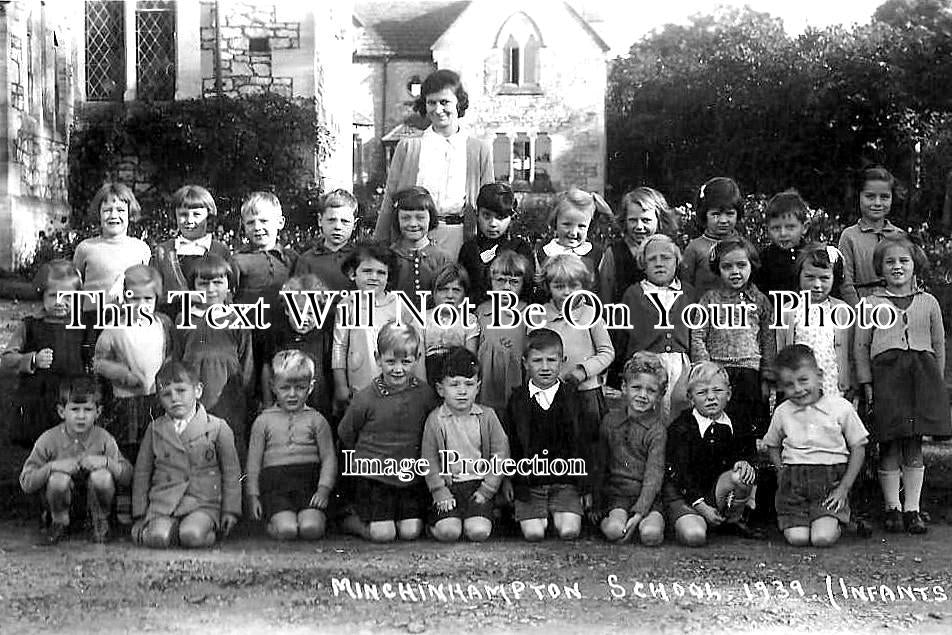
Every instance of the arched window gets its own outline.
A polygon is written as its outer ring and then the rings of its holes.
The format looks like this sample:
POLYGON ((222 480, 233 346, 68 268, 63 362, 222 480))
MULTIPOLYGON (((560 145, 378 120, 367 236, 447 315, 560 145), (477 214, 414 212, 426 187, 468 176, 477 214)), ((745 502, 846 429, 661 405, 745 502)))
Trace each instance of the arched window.
POLYGON ((501 82, 504 87, 519 87, 538 88, 540 76, 540 49, 544 46, 541 35, 533 21, 524 13, 520 12, 511 16, 504 23, 497 36, 496 46, 502 57, 502 73, 501 82))

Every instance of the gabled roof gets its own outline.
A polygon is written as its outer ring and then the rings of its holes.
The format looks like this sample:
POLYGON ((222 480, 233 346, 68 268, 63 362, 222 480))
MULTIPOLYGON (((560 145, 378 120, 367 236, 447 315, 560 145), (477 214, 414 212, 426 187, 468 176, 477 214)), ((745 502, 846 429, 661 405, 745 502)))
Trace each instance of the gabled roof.
POLYGON ((395 56, 407 58, 432 59, 431 47, 471 2, 469 0, 358 0, 355 3, 355 15, 364 28, 357 42, 355 55, 372 57, 395 56))

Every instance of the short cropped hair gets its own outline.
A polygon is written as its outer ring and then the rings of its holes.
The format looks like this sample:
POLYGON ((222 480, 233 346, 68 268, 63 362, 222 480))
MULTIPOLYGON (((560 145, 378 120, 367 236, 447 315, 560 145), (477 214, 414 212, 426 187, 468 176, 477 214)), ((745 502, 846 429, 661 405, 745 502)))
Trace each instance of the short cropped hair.
POLYGON ((643 272, 646 267, 646 253, 649 246, 664 246, 675 258, 675 264, 676 268, 680 265, 682 258, 682 252, 676 243, 670 236, 661 233, 657 233, 647 237, 641 246, 636 257, 636 263, 643 272))
POLYGON ((542 267, 542 275, 544 282, 547 286, 556 281, 581 283, 582 287, 586 288, 591 286, 594 278, 592 271, 580 256, 572 253, 554 255, 547 259, 542 267))
POLYGON ((781 218, 788 215, 792 215, 801 223, 806 223, 809 216, 809 209, 805 201, 795 189, 788 189, 773 196, 768 202, 764 212, 765 220, 768 221, 781 218))
POLYGON ((499 217, 506 218, 511 216, 518 210, 518 201, 511 186, 507 183, 503 182, 492 182, 484 185, 480 188, 476 204, 478 209, 485 209, 490 211, 499 217))
POLYGON ((200 257, 194 264, 188 276, 187 282, 190 289, 194 289, 196 280, 200 278, 204 280, 208 280, 221 276, 225 276, 229 284, 229 289, 233 294, 236 290, 237 282, 234 267, 219 255, 208 253, 200 257))
POLYGON ((203 208, 208 211, 209 216, 217 216, 218 211, 217 206, 212 195, 206 188, 196 185, 185 185, 174 192, 171 198, 171 203, 173 210, 184 208, 190 209, 203 208))
POLYGON ((154 268, 143 264, 138 264, 130 267, 125 270, 123 284, 124 290, 128 290, 130 287, 150 285, 160 300, 163 292, 163 281, 161 273, 154 268))
POLYGON ((362 262, 369 260, 376 260, 386 266, 389 274, 386 289, 390 290, 394 282, 397 264, 395 255, 388 246, 376 241, 365 241, 356 243, 341 264, 342 273, 348 277, 355 272, 362 262))
POLYGON ((300 350, 292 349, 279 351, 272 359, 272 368, 274 377, 295 378, 301 378, 309 381, 313 380, 316 372, 315 364, 311 357, 300 350))
POLYGON ((452 88, 457 99, 457 115, 463 118, 469 106, 468 94, 463 87, 459 74, 449 69, 440 69, 431 73, 423 81, 420 92, 414 102, 414 110, 422 117, 427 117, 426 102, 427 96, 441 91, 446 88, 452 88))
POLYGON ((734 209, 737 213, 737 221, 742 220, 744 213, 743 200, 739 186, 733 179, 726 177, 714 177, 703 184, 700 188, 695 208, 699 222, 702 226, 706 226, 709 211, 713 209, 734 209))
POLYGON ((798 256, 796 263, 796 270, 799 276, 805 266, 809 265, 821 269, 831 271, 833 276, 833 290, 838 289, 844 278, 844 265, 843 256, 838 248, 819 243, 814 243, 805 247, 798 256))
POLYGON ((276 195, 270 192, 256 191, 248 195, 248 196, 242 204, 240 210, 240 216, 243 220, 249 213, 259 213, 263 207, 275 207, 282 216, 283 212, 280 201, 276 195))
POLYGON ((873 260, 874 270, 878 278, 882 276, 882 270, 885 254, 888 249, 897 247, 906 249, 913 261, 914 265, 914 272, 917 278, 921 280, 923 274, 929 270, 929 260, 922 248, 917 245, 910 240, 906 234, 896 236, 887 236, 878 242, 873 252, 873 260))
POLYGON ((87 375, 80 375, 63 382, 59 385, 57 397, 57 403, 62 406, 66 406, 69 402, 76 403, 83 403, 92 402, 98 405, 102 404, 103 394, 101 384, 97 378, 87 375))
POLYGON ((526 337, 523 356, 527 357, 530 351, 540 351, 554 349, 558 349, 561 355, 564 351, 564 346, 562 338, 557 332, 547 328, 541 328, 529 332, 526 337))
POLYGON ((793 344, 782 349, 777 355, 774 361, 774 367, 778 374, 781 369, 785 369, 791 371, 795 371, 805 365, 815 370, 820 370, 814 352, 809 346, 802 344, 793 344))
POLYGON ((41 266, 34 279, 35 285, 42 294, 53 283, 68 282, 72 283, 74 289, 79 289, 83 286, 82 276, 70 260, 63 259, 55 259, 41 266))
POLYGON ((657 218, 657 232, 672 236, 677 235, 678 225, 670 211, 669 205, 664 196, 658 191, 649 187, 639 187, 626 193, 621 199, 619 208, 615 210, 614 217, 616 224, 623 229, 626 227, 629 205, 639 205, 645 212, 654 211, 657 218))
POLYGON ((110 198, 115 198, 125 203, 128 207, 129 221, 134 222, 138 221, 141 216, 141 207, 131 188, 124 184, 111 182, 103 184, 93 197, 88 208, 91 219, 101 220, 101 208, 104 202, 110 198))
POLYGON ((437 272, 432 285, 432 292, 436 292, 450 283, 456 281, 460 282, 466 294, 470 288, 470 278, 468 273, 464 267, 457 262, 452 262, 447 264, 437 272))
POLYGON ((623 371, 623 378, 626 383, 630 381, 638 375, 644 374, 654 376, 658 381, 661 393, 665 392, 669 380, 668 374, 658 354, 646 351, 640 351, 633 354, 629 360, 625 363, 623 371))
POLYGON ((200 384, 200 377, 197 370, 191 365, 181 361, 171 360, 164 363, 157 373, 155 381, 156 388, 159 392, 172 383, 181 382, 187 383, 194 386, 200 384))
POLYGON ((449 348, 445 355, 443 368, 442 379, 452 377, 479 378, 479 363, 476 355, 464 347, 457 346, 449 348))
POLYGON ((693 364, 689 371, 687 381, 687 393, 690 395, 699 384, 712 382, 716 379, 722 379, 729 388, 731 384, 728 373, 720 364, 712 361, 706 361, 693 364))
POLYGON ((320 196, 318 203, 318 212, 321 216, 328 208, 339 207, 345 207, 350 208, 356 211, 358 207, 358 202, 355 196, 349 191, 342 188, 338 188, 320 196))
POLYGON ((417 211, 422 210, 427 212, 429 216, 428 225, 428 230, 432 230, 437 227, 439 221, 435 202, 428 190, 420 186, 414 186, 395 193, 393 200, 392 229, 399 236, 399 211, 417 211))
POLYGON ((745 252, 751 265, 751 277, 759 270, 761 265, 759 255, 755 246, 749 241, 743 237, 735 236, 720 241, 715 245, 711 251, 709 262, 711 271, 716 274, 720 273, 720 264, 722 259, 729 253, 734 251, 741 250, 745 252))
POLYGON ((380 328, 377 338, 377 351, 381 356, 387 353, 401 353, 408 356, 419 357, 421 339, 417 330, 409 324, 398 325, 395 320, 390 320, 380 328))
POLYGON ((316 274, 312 273, 307 273, 291 277, 281 286, 282 290, 295 291, 328 291, 330 289, 326 282, 316 274))

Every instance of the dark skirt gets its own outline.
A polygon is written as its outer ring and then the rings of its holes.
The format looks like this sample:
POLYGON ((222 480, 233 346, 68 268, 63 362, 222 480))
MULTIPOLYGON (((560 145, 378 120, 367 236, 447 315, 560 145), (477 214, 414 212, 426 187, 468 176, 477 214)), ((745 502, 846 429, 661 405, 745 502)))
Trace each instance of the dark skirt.
POLYGON ((926 435, 933 436, 946 436, 952 434, 952 423, 949 400, 941 370, 933 352, 891 349, 876 356, 872 362, 872 369, 874 393, 870 433, 876 441, 883 442, 926 435))

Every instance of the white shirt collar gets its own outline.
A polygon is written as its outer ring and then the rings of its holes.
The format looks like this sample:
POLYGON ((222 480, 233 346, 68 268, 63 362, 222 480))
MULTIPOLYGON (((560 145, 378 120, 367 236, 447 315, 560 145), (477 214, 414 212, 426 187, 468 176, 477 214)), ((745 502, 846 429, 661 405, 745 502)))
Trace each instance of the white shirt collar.
POLYGON ((571 248, 566 247, 558 243, 556 239, 553 239, 543 247, 543 252, 547 257, 551 257, 562 254, 574 254, 579 256, 583 256, 589 253, 593 248, 592 243, 587 241, 577 247, 571 248))
POLYGON ((468 135, 464 133, 462 125, 458 129, 458 131, 447 137, 435 132, 432 126, 430 126, 424 130, 423 137, 441 140, 455 146, 461 144, 465 144, 468 135))
POLYGON ((674 278, 670 284, 664 287, 656 285, 646 279, 639 281, 644 291, 648 292, 653 291, 678 291, 682 290, 682 285, 680 279, 674 278))
POLYGON ((197 407, 192 413, 192 414, 184 419, 179 419, 171 418, 173 424, 175 428, 176 433, 181 436, 192 419, 196 416, 197 412, 197 407))
POLYGON ((698 425, 698 427, 701 437, 703 437, 709 428, 716 423, 722 423, 727 425, 731 430, 733 432, 732 422, 726 413, 722 412, 720 416, 715 419, 709 418, 703 415, 695 408, 692 413, 698 425))
POLYGON ((544 410, 548 410, 554 401, 556 394, 559 389, 561 382, 557 381, 551 387, 544 389, 537 386, 530 380, 528 383, 529 396, 539 401, 540 405, 544 410), (545 404, 536 396, 541 394, 545 404))
POLYGON ((195 240, 189 240, 181 236, 175 237, 175 251, 180 255, 205 255, 211 248, 212 237, 209 233, 204 236, 195 240))

